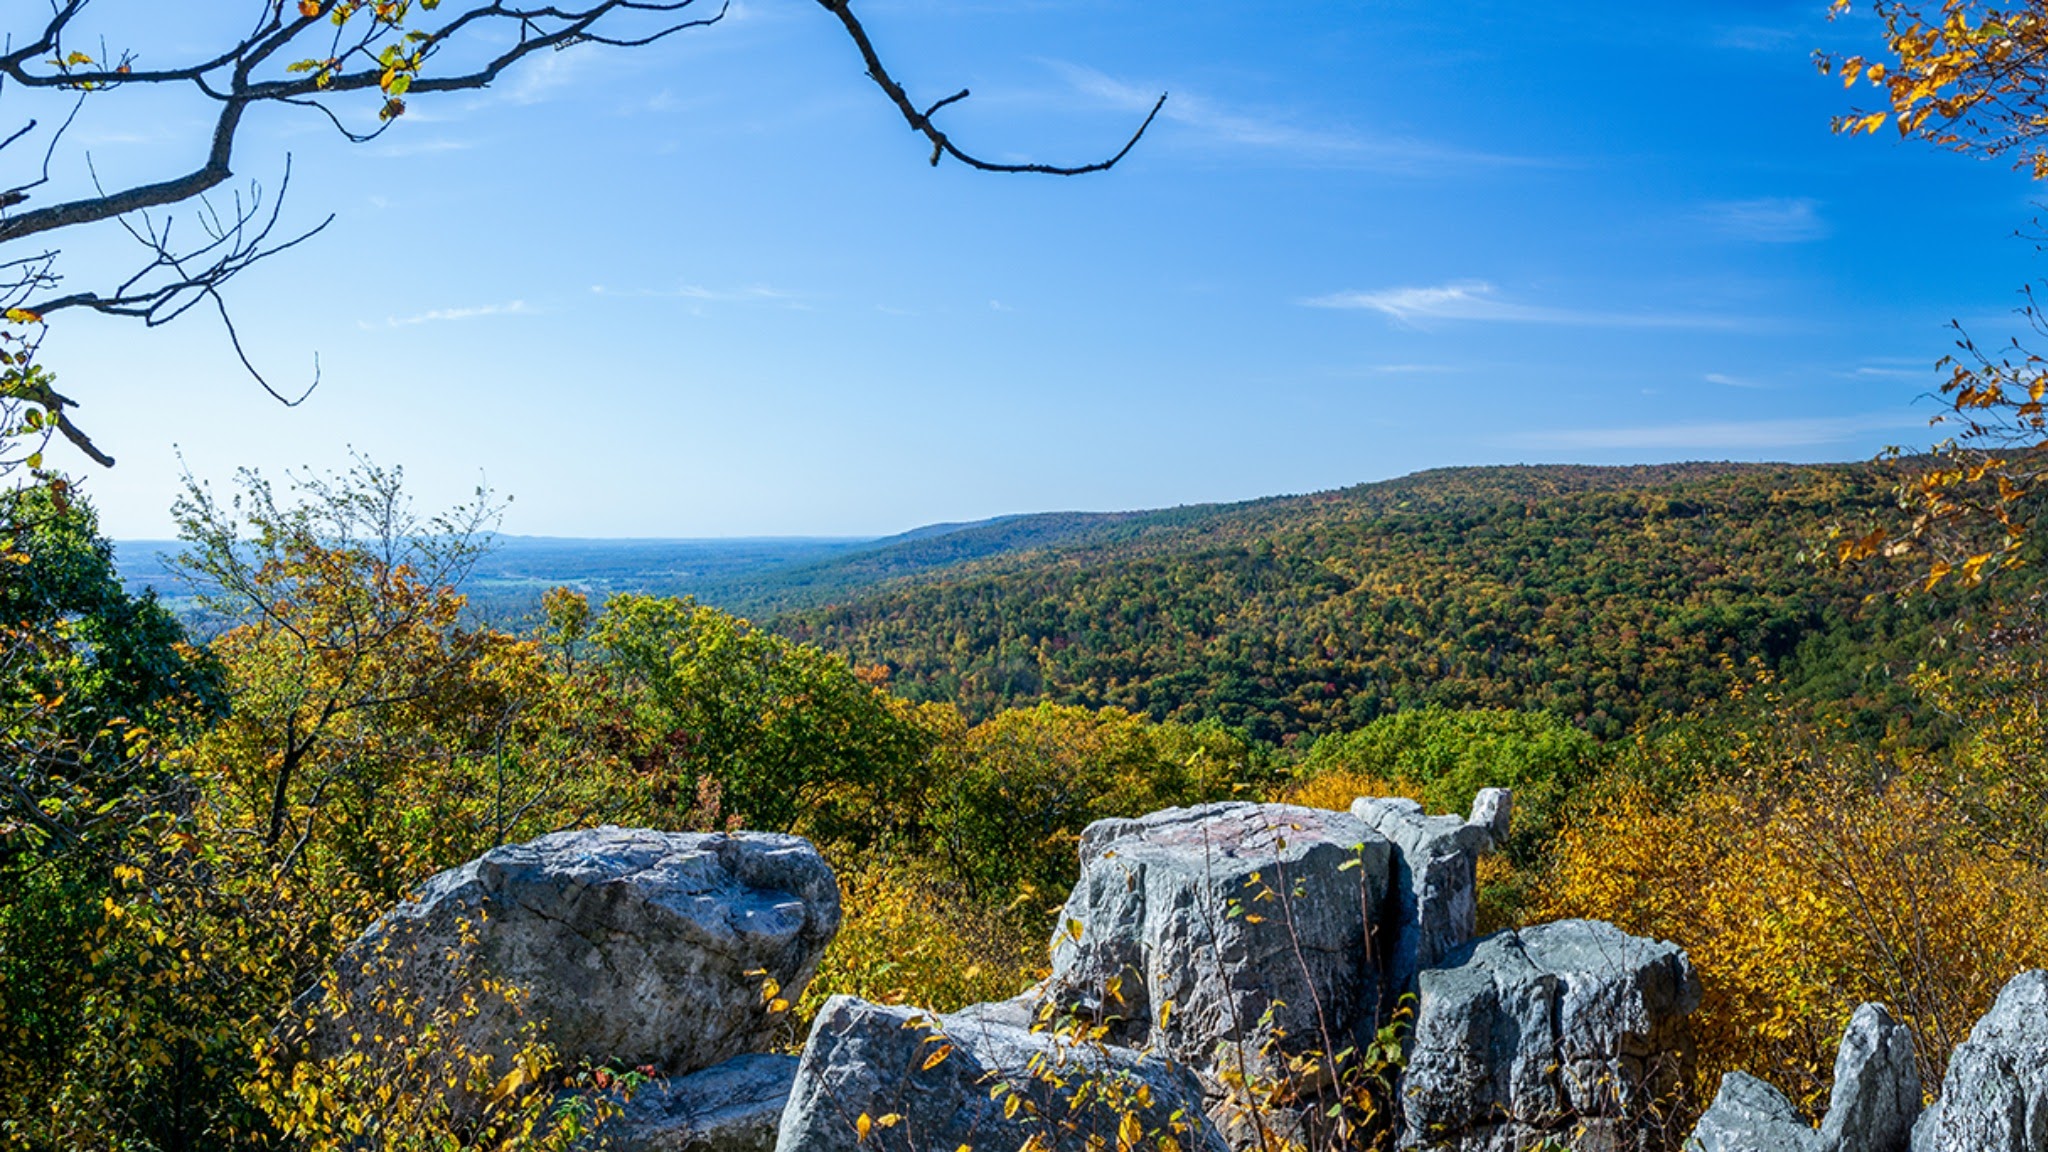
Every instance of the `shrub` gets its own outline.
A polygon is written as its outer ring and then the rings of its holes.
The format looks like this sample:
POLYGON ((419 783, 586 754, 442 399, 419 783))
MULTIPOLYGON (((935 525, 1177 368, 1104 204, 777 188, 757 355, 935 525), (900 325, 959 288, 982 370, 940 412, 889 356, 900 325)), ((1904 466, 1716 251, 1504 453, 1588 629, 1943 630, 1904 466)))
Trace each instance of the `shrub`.
POLYGON ((2015 972, 2048 964, 2048 875, 1982 839, 1937 792, 1909 776, 1874 777, 1869 760, 1845 751, 1778 765, 1779 770, 1712 780, 1673 803, 1634 779, 1613 780, 1561 836, 1550 872, 1533 893, 1535 918, 1592 917, 1684 946, 1701 974, 1706 996, 1693 1024, 1700 1046, 1698 1097, 1706 1100, 1722 1071, 1742 1069, 1774 1082, 1811 1111, 1823 1106, 1840 1031, 1860 1002, 1881 1001, 1915 1030, 1923 1084, 1938 1084, 1949 1053, 2015 972))
POLYGON ((1054 902, 1077 880, 1079 836, 1088 823, 1107 817, 1132 817, 1163 808, 1225 799, 1255 790, 1263 764, 1250 743, 1216 725, 1157 724, 1114 707, 1097 710, 1050 704, 1003 712, 965 732, 952 754, 954 761, 937 785, 932 821, 949 871, 964 882, 973 896, 1001 904, 1015 896, 1054 902))
POLYGON ((1515 833, 1508 850, 1519 862, 1533 859, 1548 840, 1568 793, 1595 775, 1604 758, 1599 744, 1584 732, 1547 713, 1495 709, 1462 711, 1433 707, 1386 716, 1352 732, 1324 737, 1313 744, 1298 771, 1304 782, 1338 770, 1368 780, 1383 781, 1424 804, 1431 812, 1466 813, 1481 787, 1506 787, 1515 790, 1515 833))
POLYGON ((1052 917, 1049 911, 1024 900, 1005 908, 971 900, 957 882, 948 883, 908 865, 868 862, 839 871, 844 917, 840 931, 828 947, 819 970, 797 1005, 793 1042, 800 1043, 818 1009, 830 995, 843 993, 884 1004, 911 1004, 948 1013, 970 1004, 1011 998, 1047 974, 1052 917))

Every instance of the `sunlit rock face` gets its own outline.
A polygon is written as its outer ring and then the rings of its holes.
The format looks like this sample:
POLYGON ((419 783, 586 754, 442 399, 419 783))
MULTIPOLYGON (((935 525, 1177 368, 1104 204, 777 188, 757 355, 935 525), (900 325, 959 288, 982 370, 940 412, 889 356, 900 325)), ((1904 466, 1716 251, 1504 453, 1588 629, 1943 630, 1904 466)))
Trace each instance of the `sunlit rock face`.
POLYGON ((1392 845, 1346 813, 1284 805, 1226 803, 1157 812, 1137 820, 1103 820, 1089 826, 1081 842, 1082 877, 1066 903, 1052 943, 1052 973, 1044 994, 1059 1015, 1075 1013, 1107 1023, 1120 1043, 1149 1045, 1203 1072, 1227 1066, 1276 1077, 1290 1052, 1343 1050, 1375 1027, 1382 1002, 1381 931, 1393 867, 1392 845))
POLYGON ((1488 1152, 1529 1147, 1547 1136, 1581 1147, 1651 1150, 1666 1140, 1650 1120, 1686 1081, 1690 1051, 1685 1019, 1700 1003, 1701 986, 1684 952, 1673 944, 1634 937, 1600 921, 1564 921, 1496 934, 1465 946, 1419 974, 1419 997, 1412 1048, 1402 1087, 1403 1148, 1488 1152))
POLYGON ((1910 1029, 1892 1019, 1881 1005, 1866 1003, 1853 1015, 1838 1049, 1829 1108, 1818 1131, 1806 1124, 1786 1097, 1773 1086, 1743 1072, 1724 1075, 1718 1093, 1684 1145, 1687 1152, 1906 1152, 1911 1131, 1921 1108, 1920 1083, 1910 1029))
POLYGON ((1418 972, 1435 964, 1475 936, 1477 915, 1477 860, 1505 841, 1509 833, 1511 794, 1505 789, 1484 789, 1477 795, 1472 816, 1428 815, 1416 801, 1399 798, 1359 798, 1351 807, 1352 814, 1395 845, 1394 903, 1386 964, 1388 989, 1396 995, 1415 991, 1418 972))
POLYGON ((1974 1026, 1968 1040, 1956 1047, 1950 1059, 1940 1095, 1913 1128, 1911 1152, 2037 1152, 2048 1147, 2048 971, 2034 970, 2014 978, 2001 992, 1992 1009, 1974 1026))
POLYGON ((1072 1149, 1174 1146, 1194 1152, 1225 1152, 1226 1147, 1203 1112, 1201 1085, 1185 1066, 1153 1054, 1042 1031, 1035 1032, 972 1016, 938 1016, 913 1008, 877 1005, 849 996, 829 998, 812 1027, 775 1145, 778 1152, 926 1152, 933 1149, 1072 1149))
MULTIPOLYGON (((544 1023, 544 1038, 565 1060, 651 1067, 659 1076, 682 1076, 767 1047, 778 1021, 762 991, 767 977, 792 1001, 812 976, 842 916, 833 871, 807 841, 792 836, 751 832, 702 834, 604 827, 556 834, 499 849, 432 878, 346 950, 335 968, 339 990, 351 1004, 399 1004, 416 1010, 470 1001, 449 1040, 479 1053, 503 1048, 530 1020, 544 1023), (517 990, 517 1004, 482 988, 486 979, 517 990)), ((332 1049, 347 1037, 315 1035, 316 1046, 332 1049)))

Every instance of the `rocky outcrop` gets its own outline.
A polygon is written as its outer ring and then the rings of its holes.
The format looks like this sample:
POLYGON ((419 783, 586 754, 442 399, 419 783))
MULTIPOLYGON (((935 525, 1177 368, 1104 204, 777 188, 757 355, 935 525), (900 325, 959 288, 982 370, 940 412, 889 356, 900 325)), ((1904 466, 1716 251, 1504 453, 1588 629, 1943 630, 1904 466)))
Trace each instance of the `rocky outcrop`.
POLYGON ((1682 950, 1671 944, 1632 937, 1603 922, 1567 921, 1501 933, 1467 945, 1421 973, 1413 1043, 1402 1092, 1404 1148, 1476 1152, 1524 1148, 1548 1136, 1580 1146, 1613 1149, 1654 1148, 1662 1139, 1645 1120, 1683 1084, 1691 1051, 1684 1018, 1699 1004, 1700 984, 1682 950))
POLYGON ((1162 1134, 1190 1152, 1224 1152, 1225 1146, 1203 1113, 1200 1085, 1185 1067, 1151 1054, 1095 1043, 1082 1043, 984 1020, 934 1016, 917 1009, 879 1005, 836 995, 821 1010, 804 1051, 775 1146, 778 1152, 925 1152, 936 1149, 1016 1149, 1038 1136, 1046 1149, 1154 1147, 1162 1134))
POLYGON ((1922 1090, 1911 1031, 1877 1004, 1863 1004, 1854 1014, 1838 1049, 1830 1105, 1814 1145, 1818 1152, 1906 1152, 1915 1121, 1920 1114, 1922 1090))
POLYGON ((1351 807, 1352 814, 1395 845, 1397 852, 1394 886, 1396 905, 1388 939, 1387 984, 1395 995, 1414 991, 1416 976, 1474 937, 1476 929, 1477 892, 1476 873, 1477 858, 1507 840, 1512 796, 1505 789, 1484 789, 1477 795, 1471 818, 1426 815, 1418 802, 1400 798, 1359 798, 1351 807))
POLYGON ((2036 970, 2021 974, 2006 985, 1990 1011, 1973 1026, 1969 1039, 1955 1048, 1938 1098, 1922 1117, 1912 1132, 1911 1152, 2041 1152, 2048 1147, 2048 971, 2036 970))
MULTIPOLYGON (((1508 835, 1510 796, 1487 790, 1469 818, 1428 816, 1410 801, 1360 801, 1350 813, 1283 805, 1217 804, 1091 824, 1081 840, 1081 873, 1052 943, 1052 974, 1026 994, 944 1016, 834 996, 818 1016, 801 1059, 762 1055, 777 1026, 764 986, 793 1001, 811 977, 841 915, 833 874, 806 841, 768 834, 677 834, 603 827, 502 848, 431 880, 346 952, 335 977, 344 1001, 378 1014, 474 1004, 446 1017, 445 1038, 475 1055, 506 1049, 535 1021, 565 1060, 647 1067, 654 1076, 597 1135, 620 1152, 879 1152, 916 1149, 1151 1146, 1162 1135, 1188 1151, 1321 1143, 1370 1111, 1330 1069, 1374 1044, 1405 988, 1420 991, 1400 1103, 1403 1147, 1494 1152, 1557 1135, 1582 1148, 1647 1149, 1657 1140, 1641 1122, 1681 1079, 1688 1051, 1682 1017, 1697 1003, 1698 985, 1681 951, 1601 924, 1566 921, 1473 941, 1476 859, 1508 835)), ((1880 1014, 1857 1045, 1844 1133, 1881 1126, 1897 1113, 1897 1047, 1880 1014)), ((1781 1114, 1766 1085, 1743 1085, 1721 1110, 1728 1128, 1781 1114)), ((332 1049, 361 1018, 312 1037, 332 1049)))
MULTIPOLYGON (((435 876, 346 950, 335 968, 339 990, 352 1009, 397 1004, 424 1012, 473 997, 476 1008, 455 1013, 450 1041, 478 1053, 496 1051, 533 1019, 545 1024, 544 1038, 565 1060, 650 1066, 665 1077, 685 1075, 767 1047, 777 1020, 762 994, 764 972, 792 1001, 812 975, 841 918, 835 877, 813 847, 801 838, 764 833, 690 834, 606 827, 551 835, 494 850, 463 866, 435 876), (517 989, 516 1000, 483 992, 486 979, 517 989)), ((314 1033, 315 1048, 345 1043, 339 1028, 314 1033)))
POLYGON ((1724 1075, 1718 1094, 1685 1144, 1686 1152, 1905 1152, 1920 1105, 1920 1084, 1910 1030, 1893 1020, 1879 1004, 1864 1004, 1854 1013, 1838 1049, 1829 1109, 1819 1131, 1809 1127, 1779 1090, 1743 1072, 1724 1075))
POLYGON ((1684 1145, 1685 1152, 1812 1152, 1818 1134, 1801 1119, 1795 1107, 1777 1088, 1744 1072, 1725 1073, 1715 1098, 1684 1145))
POLYGON ((1052 973, 1043 994, 1058 1011, 1106 1023, 1115 1042, 1158 1051, 1205 1073, 1227 1066, 1261 1077, 1281 1075, 1289 1052, 1344 1050, 1377 1026, 1383 982, 1377 955, 1385 936, 1375 919, 1386 900, 1393 868, 1391 845, 1362 822, 1344 813, 1284 805, 1229 803, 1158 812, 1137 820, 1100 820, 1083 832, 1080 880, 1066 904, 1053 942, 1052 973))
POLYGON ((780 1122, 794 1082, 798 1061, 794 1056, 751 1053, 690 1075, 646 1084, 625 1102, 620 1114, 600 1127, 600 1146, 610 1152, 770 1152, 775 1147, 780 1122))

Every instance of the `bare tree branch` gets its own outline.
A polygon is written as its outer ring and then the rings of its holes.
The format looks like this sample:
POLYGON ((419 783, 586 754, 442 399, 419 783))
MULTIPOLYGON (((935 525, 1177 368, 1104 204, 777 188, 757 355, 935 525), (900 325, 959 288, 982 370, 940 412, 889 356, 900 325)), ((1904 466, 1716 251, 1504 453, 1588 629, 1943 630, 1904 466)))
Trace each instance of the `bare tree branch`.
MULTIPOLYGON (((236 138, 250 109, 271 105, 312 110, 352 143, 376 139, 404 114, 407 95, 484 89, 528 56, 585 45, 636 48, 723 20, 730 0, 708 15, 694 15, 703 0, 581 0, 524 4, 514 0, 447 0, 431 6, 411 0, 259 0, 245 34, 222 50, 187 63, 147 64, 133 51, 76 52, 65 42, 94 0, 51 0, 34 39, 0 41, 0 88, 76 95, 69 112, 50 134, 38 168, 29 168, 13 188, 0 181, 0 302, 34 317, 9 316, 6 324, 40 324, 42 315, 80 308, 160 325, 203 303, 214 306, 238 360, 268 393, 285 405, 300 404, 320 381, 317 356, 312 382, 302 391, 279 390, 250 360, 221 291, 226 282, 256 262, 302 243, 325 228, 333 216, 279 244, 270 241, 290 179, 290 161, 269 205, 256 184, 223 211, 207 197, 233 178, 236 138), (35 191, 50 182, 52 159, 85 101, 134 85, 187 86, 217 106, 205 152, 183 173, 107 190, 93 173, 93 193, 25 209, 35 191), (141 267, 116 286, 63 291, 55 247, 30 256, 9 256, 4 245, 114 220, 145 250, 141 267), (192 205, 205 237, 189 243, 158 210, 192 205), (347 98, 368 92, 378 97, 375 126, 351 127, 347 98), (459 49, 462 65, 443 73, 434 66, 459 49)), ((819 0, 852 37, 869 75, 913 128, 931 141, 934 166, 946 155, 983 172, 1077 175, 1107 170, 1127 156, 1161 111, 1164 94, 1122 148, 1105 160, 1073 166, 987 162, 957 147, 932 119, 969 95, 964 89, 919 110, 887 69, 848 0, 819 0)), ((0 401, 45 405, 56 429, 99 464, 113 464, 68 418, 72 402, 50 391, 24 359, 8 371, 26 381, 0 396, 0 401)), ((33 137, 40 121, 32 119, 0 138, 0 153, 33 137)))
POLYGON ((933 114, 970 96, 966 88, 937 102, 920 113, 903 88, 887 70, 860 20, 853 14, 848 0, 818 0, 819 4, 838 18, 854 41, 866 64, 868 76, 882 89, 912 129, 926 136, 934 148, 929 162, 935 167, 946 154, 978 170, 1001 173, 1028 173, 1070 176, 1106 171, 1122 160, 1145 134, 1168 98, 1163 92, 1135 132, 1116 153, 1104 160, 1077 166, 1060 166, 1037 163, 1009 164, 985 161, 959 148, 930 120, 933 114))

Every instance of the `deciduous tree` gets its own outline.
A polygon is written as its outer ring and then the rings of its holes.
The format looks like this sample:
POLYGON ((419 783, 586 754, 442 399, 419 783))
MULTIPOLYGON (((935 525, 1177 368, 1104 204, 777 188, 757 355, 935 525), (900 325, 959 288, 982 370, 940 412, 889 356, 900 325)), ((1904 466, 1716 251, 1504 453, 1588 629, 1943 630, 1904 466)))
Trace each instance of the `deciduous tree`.
MULTIPOLYGON (((1959 326, 1956 350, 1937 365, 1947 374, 1939 389, 1949 408, 1936 419, 1955 434, 1929 458, 1915 461, 1899 492, 1910 515, 1905 531, 1875 529, 1844 541, 1840 553, 1849 560, 1918 551, 1927 557, 1923 583, 1930 589, 1948 579, 1968 585, 2023 559, 2048 480, 2048 362, 2016 340, 2002 347, 1983 348, 1959 326)), ((1983 0, 1875 0, 1869 5, 1883 27, 1883 53, 1821 58, 1822 69, 1880 96, 1880 103, 1836 118, 1837 132, 1871 135, 1885 129, 1965 154, 2005 159, 2037 180, 2048 180, 2048 2, 1988 3, 1983 0)), ((2048 322, 2029 296, 2025 315, 2035 332, 2048 336, 2048 322)), ((1837 15, 1853 8, 1852 0, 1833 0, 1837 15)))

